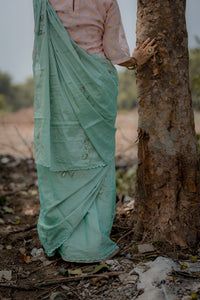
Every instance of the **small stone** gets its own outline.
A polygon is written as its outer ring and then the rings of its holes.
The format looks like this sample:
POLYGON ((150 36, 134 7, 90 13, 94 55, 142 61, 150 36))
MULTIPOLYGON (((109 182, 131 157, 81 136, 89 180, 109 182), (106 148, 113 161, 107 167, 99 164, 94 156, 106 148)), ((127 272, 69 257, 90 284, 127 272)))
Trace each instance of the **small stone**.
MULTIPOLYGON (((67 285, 62 285, 61 288, 67 291, 70 291, 70 287, 66 286, 67 285)), ((56 275, 57 275, 57 274, 56 273, 56 275)))
POLYGON ((6 224, 5 223, 5 222, 1 217, 0 219, 0 225, 6 224))
POLYGON ((131 253, 127 253, 126 258, 131 258, 132 256, 132 254, 131 253))
POLYGON ((154 252, 155 250, 154 246, 151 244, 140 244, 142 245, 138 245, 138 252, 144 254, 142 253, 154 252))
POLYGON ((31 252, 32 257, 32 261, 37 261, 39 260, 43 262, 47 260, 44 254, 44 250, 42 248, 36 249, 38 248, 33 248, 31 252))
POLYGON ((120 281, 125 284, 136 283, 138 278, 138 276, 136 275, 130 275, 127 273, 123 274, 120 274, 119 277, 120 281))
POLYGON ((128 273, 124 273, 126 274, 120 274, 119 277, 120 281, 123 283, 128 276, 128 273))
POLYGON ((180 300, 192 300, 192 297, 190 296, 185 296, 180 300))
POLYGON ((5 271, 0 271, 0 280, 4 279, 8 281, 10 281, 12 278, 12 271, 8 270, 10 271, 3 270, 5 271))
POLYGON ((22 254, 25 254, 26 253, 26 249, 24 248, 19 248, 19 252, 22 254))
POLYGON ((2 164, 6 164, 11 160, 9 158, 5 156, 5 157, 2 158, 1 161, 2 164))
POLYGON ((9 163, 9 168, 13 168, 17 167, 20 163, 20 160, 16 160, 16 161, 9 163))
POLYGON ((112 265, 116 262, 113 260, 106 260, 106 264, 111 265, 112 265))
POLYGON ((8 186, 10 190, 15 190, 16 188, 16 184, 14 182, 10 182, 8 186))
POLYGON ((10 174, 10 177, 14 180, 18 180, 21 176, 21 175, 17 173, 14 173, 10 174))
POLYGON ((44 266, 47 266, 51 264, 51 261, 47 260, 44 260, 43 263, 44 266))
POLYGON ((127 259, 124 259, 120 261, 122 264, 132 264, 132 261, 127 259))
POLYGON ((27 159, 26 162, 28 164, 33 164, 33 160, 31 159, 27 159))
POLYGON ((53 293, 50 297, 50 300, 63 300, 67 299, 65 295, 59 292, 55 292, 57 293, 53 293))
POLYGON ((4 212, 10 214, 14 214, 14 210, 12 208, 5 206, 3 208, 4 212))
POLYGON ((58 270, 58 273, 62 275, 62 276, 66 276, 67 274, 67 270, 62 268, 58 270))
POLYGON ((131 197, 127 196, 125 196, 123 201, 125 202, 129 202, 133 199, 131 197))
POLYGON ((3 250, 4 247, 1 243, 0 246, 0 250, 3 250))

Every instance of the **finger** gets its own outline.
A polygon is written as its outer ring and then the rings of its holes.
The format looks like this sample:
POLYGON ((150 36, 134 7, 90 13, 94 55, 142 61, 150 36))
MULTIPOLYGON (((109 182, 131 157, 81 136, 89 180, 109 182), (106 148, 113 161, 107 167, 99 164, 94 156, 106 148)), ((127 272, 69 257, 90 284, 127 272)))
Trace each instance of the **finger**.
POLYGON ((154 43, 155 45, 156 40, 154 39, 152 40, 148 43, 144 49, 148 48, 148 47, 153 45, 154 43))
POLYGON ((149 38, 141 45, 141 48, 145 48, 148 43, 153 39, 149 38))
POLYGON ((157 51, 154 52, 150 55, 149 56, 150 58, 156 54, 157 54, 157 51))

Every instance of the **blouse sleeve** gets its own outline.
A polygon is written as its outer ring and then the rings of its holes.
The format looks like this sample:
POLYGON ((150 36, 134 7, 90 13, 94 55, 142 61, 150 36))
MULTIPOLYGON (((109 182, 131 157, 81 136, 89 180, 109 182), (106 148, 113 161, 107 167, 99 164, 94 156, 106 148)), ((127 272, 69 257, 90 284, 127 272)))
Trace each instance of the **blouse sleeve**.
POLYGON ((118 4, 116 0, 113 0, 111 5, 107 12, 107 16, 106 18, 104 31, 103 42, 104 52, 107 58, 114 64, 119 64, 124 62, 130 59, 130 52, 129 48, 122 23, 121 18, 121 16, 118 4))

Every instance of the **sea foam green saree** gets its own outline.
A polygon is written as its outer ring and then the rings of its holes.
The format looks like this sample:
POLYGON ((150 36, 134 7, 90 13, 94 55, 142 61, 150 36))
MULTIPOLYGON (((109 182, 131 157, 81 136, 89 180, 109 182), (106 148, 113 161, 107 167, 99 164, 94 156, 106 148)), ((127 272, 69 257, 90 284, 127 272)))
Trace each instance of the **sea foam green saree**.
POLYGON ((35 24, 35 40, 33 66, 35 92, 34 99, 34 146, 35 158, 38 174, 38 180, 41 208, 38 223, 38 231, 40 240, 47 254, 52 257, 57 249, 62 257, 71 261, 96 261, 104 259, 114 252, 118 247, 109 237, 114 217, 116 192, 115 183, 115 164, 114 160, 115 146, 115 123, 117 106, 118 80, 116 69, 108 60, 97 55, 88 54, 74 42, 70 38, 54 10, 47 0, 33 0, 35 24))

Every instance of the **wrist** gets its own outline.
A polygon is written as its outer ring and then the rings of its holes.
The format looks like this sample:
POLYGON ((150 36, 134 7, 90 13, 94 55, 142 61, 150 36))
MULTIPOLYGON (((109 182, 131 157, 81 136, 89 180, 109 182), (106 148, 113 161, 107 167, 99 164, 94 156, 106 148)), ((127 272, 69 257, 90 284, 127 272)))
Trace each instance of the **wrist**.
POLYGON ((126 67, 130 70, 134 70, 137 69, 138 65, 138 62, 136 58, 135 57, 131 57, 130 61, 130 65, 126 67))

